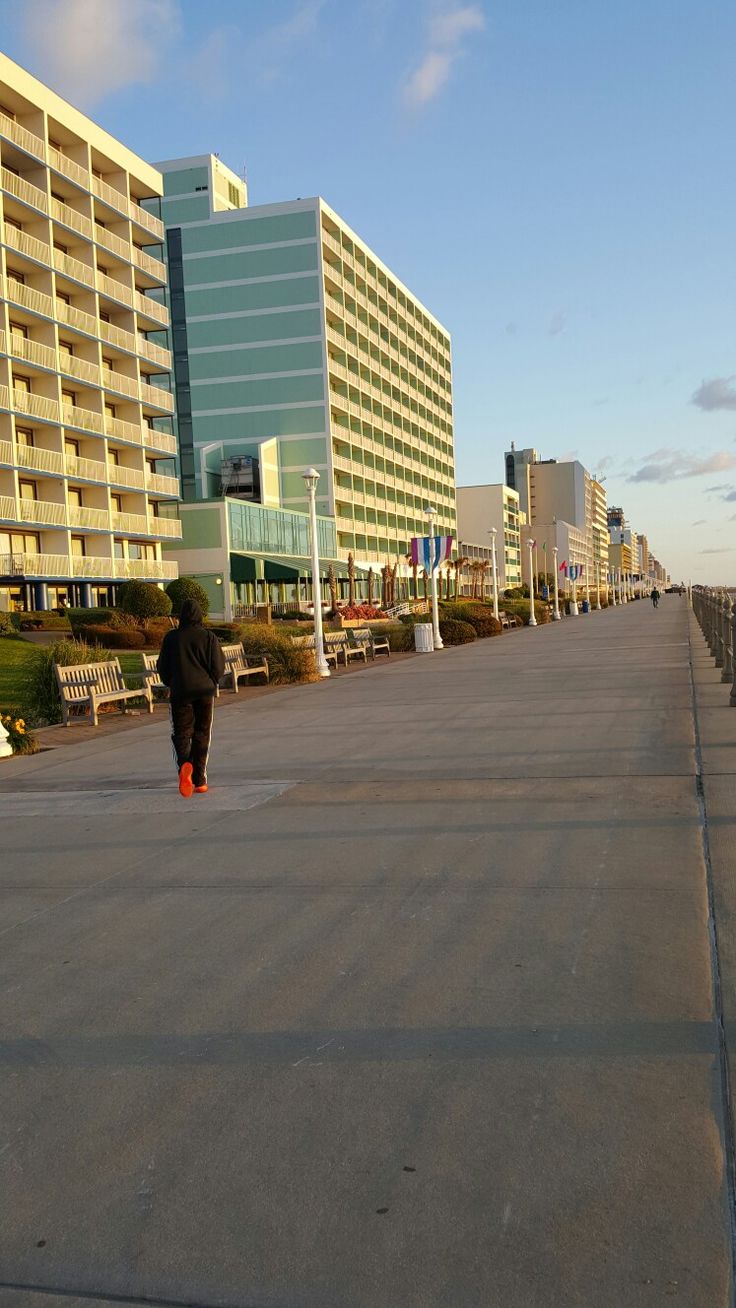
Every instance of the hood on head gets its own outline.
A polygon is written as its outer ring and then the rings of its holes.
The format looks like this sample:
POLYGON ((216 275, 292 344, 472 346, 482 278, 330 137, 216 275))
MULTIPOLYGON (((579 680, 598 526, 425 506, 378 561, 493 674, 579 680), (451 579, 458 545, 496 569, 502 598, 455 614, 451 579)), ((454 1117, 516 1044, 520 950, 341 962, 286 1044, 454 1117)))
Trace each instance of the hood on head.
POLYGON ((189 598, 183 602, 179 618, 179 627, 201 624, 203 621, 203 614, 200 604, 194 599, 189 598))

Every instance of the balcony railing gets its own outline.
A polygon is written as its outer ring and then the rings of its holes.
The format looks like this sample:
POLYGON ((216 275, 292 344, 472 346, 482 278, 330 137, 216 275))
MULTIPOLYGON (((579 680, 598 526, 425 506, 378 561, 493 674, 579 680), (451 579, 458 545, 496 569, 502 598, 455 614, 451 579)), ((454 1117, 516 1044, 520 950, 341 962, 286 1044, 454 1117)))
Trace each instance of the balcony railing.
POLYGON ((0 519, 7 521, 18 521, 16 510, 16 501, 14 496, 1 495, 0 498, 0 519))
POLYGON ((91 178, 91 190, 96 196, 118 212, 128 216, 130 211, 130 203, 127 196, 121 192, 93 174, 91 178))
POLYGON ((70 477, 102 483, 108 483, 111 479, 107 474, 113 470, 108 468, 106 462, 99 460, 94 460, 67 454, 64 461, 67 474, 70 477))
POLYGON ((3 238, 5 245, 47 267, 49 262, 50 249, 48 244, 25 232, 5 224, 3 238))
POLYGON ((50 210, 53 219, 88 239, 92 239, 92 224, 91 219, 70 206, 52 196, 50 210))
POLYGON ((108 436, 115 437, 129 443, 140 445, 144 443, 143 431, 142 426, 105 415, 105 431, 108 436))
POLYGON ((155 560, 144 560, 114 559, 115 578, 136 578, 156 580, 165 580, 172 579, 178 576, 178 565, 174 562, 170 562, 155 560))
POLYGON ((179 481, 177 477, 165 474, 148 473, 146 484, 149 492, 157 492, 161 494, 175 496, 179 496, 179 481))
POLYGON ((130 242, 125 240, 118 235, 95 223, 94 230, 94 238, 97 243, 127 262, 131 262, 132 248, 130 242))
POLYGON ((161 324, 168 325, 169 321, 169 313, 167 307, 163 304, 149 296, 144 295, 139 292, 135 292, 135 306, 140 313, 152 319, 161 324))
POLYGON ((14 357, 50 370, 56 371, 57 361, 56 350, 41 343, 21 336, 11 330, 8 334, 7 343, 7 353, 14 357))
POLYGON ((105 425, 102 415, 94 411, 75 405, 62 402, 62 420, 65 425, 72 426, 100 435, 105 435, 105 425))
POLYGON ((66 505, 63 503, 38 500, 27 500, 21 499, 17 502, 19 513, 17 520, 24 523, 36 523, 48 525, 66 526, 66 505))
POLYGON ((47 215, 49 211, 48 198, 46 192, 4 167, 0 169, 0 184, 2 188, 22 202, 47 215))
POLYGON ((12 399, 13 407, 20 412, 50 422, 59 423, 60 419, 59 405, 56 400, 40 395, 13 388, 12 399))
POLYGON ((166 283, 166 271, 165 264, 160 260, 133 245, 132 250, 133 262, 143 271, 152 277, 163 283, 166 283))
POLYGON ((105 274, 97 272, 97 283, 99 291, 115 301, 126 305, 132 307, 134 302, 132 289, 120 281, 110 277, 105 274))
POLYGON ((111 485, 127 487, 132 489, 141 490, 145 489, 145 475, 142 470, 125 466, 110 463, 107 469, 107 479, 111 485))
POLYGON ((181 538, 182 534, 182 524, 179 519, 167 518, 153 515, 149 520, 149 528, 152 534, 162 537, 169 538, 181 538))
POLYGON ((86 190, 90 190, 90 176, 88 170, 49 144, 48 151, 48 161, 51 167, 69 179, 74 181, 86 190))
POLYGON ((178 448, 178 443, 176 437, 170 433, 160 432, 153 428, 149 428, 145 425, 144 430, 144 443, 147 449, 172 455, 176 455, 178 448))
POLYGON ((70 565, 70 558, 66 555, 52 554, 36 554, 15 553, 0 555, 0 575, 7 577, 51 577, 62 578, 66 576, 71 576, 70 565))
POLYGON ((135 534, 148 534, 148 519, 146 515, 124 512, 113 512, 112 517, 113 530, 117 532, 131 532, 135 534))
POLYGON ((71 527, 85 529, 109 530, 109 516, 106 510, 75 505, 69 505, 69 523, 71 527))
POLYGON ((144 210, 141 206, 131 199, 130 204, 130 215, 133 221, 137 223, 149 233, 155 236, 159 240, 163 242, 165 234, 165 228, 163 223, 160 219, 144 210))
POLYGON ((161 366, 162 371, 170 371, 172 366, 172 356, 169 350, 157 344, 139 336, 137 348, 139 353, 151 361, 161 366))
POLYGON ((54 248, 53 253, 54 268, 57 272, 81 283, 91 289, 95 287, 95 275, 92 267, 73 257, 54 248))
POLYGON ((44 293, 18 282, 11 278, 7 278, 5 283, 7 299, 31 311, 50 318, 54 318, 54 302, 52 298, 44 293))
POLYGON ((71 327, 93 336, 102 335, 101 329, 102 325, 96 317, 86 312, 68 304, 64 301, 57 298, 55 308, 56 316, 60 322, 64 322, 71 327))
POLYGON ((120 372, 111 370, 103 365, 102 370, 102 384, 107 390, 128 396, 136 400, 140 399, 140 385, 137 379, 128 376, 120 372))
POLYGON ((35 157, 45 162, 46 158, 46 149, 44 141, 31 131, 14 120, 9 118, 4 114, 0 113, 0 135, 11 141, 35 157))
POLYGON ((75 378, 91 385, 100 386, 100 370, 97 365, 75 355, 68 355, 65 351, 60 351, 59 358, 59 369, 61 373, 75 378))
MULTIPOLYGON (((65 470, 63 456, 60 451, 50 450, 42 447, 17 445, 15 449, 14 461, 17 467, 50 474, 63 475, 65 470)), ((12 446, 11 448, 11 462, 12 460, 12 446)))
POLYGON ((140 386, 140 390, 141 398, 144 404, 161 409, 167 413, 173 413, 174 407, 174 398, 172 394, 163 388, 157 387, 141 381, 140 386))

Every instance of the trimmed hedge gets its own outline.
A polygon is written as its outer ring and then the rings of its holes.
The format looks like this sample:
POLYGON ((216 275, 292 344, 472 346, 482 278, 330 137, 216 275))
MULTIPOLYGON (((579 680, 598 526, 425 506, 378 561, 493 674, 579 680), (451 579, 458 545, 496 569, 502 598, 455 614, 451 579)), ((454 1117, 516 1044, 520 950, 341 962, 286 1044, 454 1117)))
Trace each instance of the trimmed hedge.
POLYGON ((118 606, 123 612, 131 615, 139 621, 144 622, 151 618, 168 616, 172 609, 172 602, 169 596, 154 583, 134 579, 124 583, 120 589, 118 606))
MULTIPOLYGON (((526 600, 520 600, 504 601, 504 610, 509 614, 514 614, 522 618, 524 625, 528 624, 530 611, 530 603, 528 599, 526 600)), ((549 622, 551 618, 548 606, 545 601, 535 600, 535 614, 538 624, 544 624, 549 622)))
POLYGON ((462 645, 476 641, 476 632, 473 626, 468 623, 454 619, 442 619, 439 624, 440 635, 444 645, 462 645))
POLYGON ((89 625, 84 628, 86 641, 93 641, 110 649, 142 649, 147 643, 146 635, 140 628, 126 627, 113 628, 108 626, 89 625))
POLYGON ((165 592, 169 597, 172 603, 171 611, 174 617, 179 617, 183 603, 188 599, 197 600, 202 610, 203 617, 207 617, 210 607, 208 594, 199 582, 192 577, 182 576, 170 582, 165 588, 165 592))

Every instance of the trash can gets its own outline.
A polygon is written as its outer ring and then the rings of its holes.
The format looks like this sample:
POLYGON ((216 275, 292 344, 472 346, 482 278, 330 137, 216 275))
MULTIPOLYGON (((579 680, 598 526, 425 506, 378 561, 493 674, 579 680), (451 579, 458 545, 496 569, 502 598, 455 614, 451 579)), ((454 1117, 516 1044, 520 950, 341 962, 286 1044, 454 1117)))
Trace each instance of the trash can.
POLYGON ((590 605, 588 600, 583 600, 581 605, 583 614, 589 613, 590 609, 590 605))
POLYGON ((432 623, 422 623, 414 625, 415 641, 415 648, 417 652, 433 652, 434 648, 433 633, 432 623))

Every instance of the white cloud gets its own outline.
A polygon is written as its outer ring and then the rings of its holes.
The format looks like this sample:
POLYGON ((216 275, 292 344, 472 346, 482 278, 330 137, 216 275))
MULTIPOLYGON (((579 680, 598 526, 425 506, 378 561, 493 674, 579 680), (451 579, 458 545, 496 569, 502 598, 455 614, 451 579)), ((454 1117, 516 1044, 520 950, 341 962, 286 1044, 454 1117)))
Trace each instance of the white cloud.
POLYGON ((429 21, 427 43, 418 62, 404 84, 403 91, 404 102, 411 108, 420 109, 433 100, 440 92, 448 80, 457 59, 464 53, 465 41, 470 34, 482 30, 486 24, 481 4, 458 5, 443 3, 436 8, 429 21))
POLYGON ((180 11, 177 0, 25 0, 21 21, 21 33, 31 66, 59 92, 78 104, 89 107, 111 93, 131 84, 151 82, 156 76, 167 46, 179 35, 180 11))
POLYGON ((735 376, 722 378, 716 378, 703 381, 692 397, 691 403, 705 411, 724 410, 736 410, 736 388, 731 384, 736 380, 735 376))
POLYGON ((736 455, 728 451, 719 451, 703 458, 698 458, 681 450, 663 448, 656 451, 648 457, 647 461, 632 475, 627 478, 629 482, 663 483, 736 469, 736 455))

